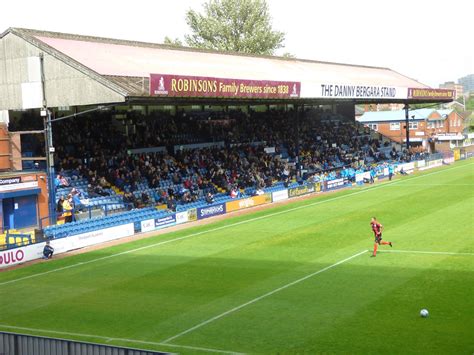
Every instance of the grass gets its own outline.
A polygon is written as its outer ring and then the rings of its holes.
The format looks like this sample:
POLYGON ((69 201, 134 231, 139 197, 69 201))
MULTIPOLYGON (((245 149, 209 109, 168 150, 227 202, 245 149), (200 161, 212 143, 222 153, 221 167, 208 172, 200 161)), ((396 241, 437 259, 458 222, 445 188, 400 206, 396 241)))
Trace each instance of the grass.
POLYGON ((410 353, 438 353, 473 354, 474 345, 474 166, 472 161, 464 161, 451 166, 368 187, 352 189, 292 203, 206 225, 66 258, 45 262, 0 274, 0 330, 191 354, 201 354, 213 351, 251 353, 349 353, 353 354, 410 353), (464 254, 397 253, 384 246, 376 258, 369 258, 373 242, 368 220, 375 214, 385 226, 384 239, 394 241, 394 250, 445 252, 464 254), (424 319, 418 315, 421 308, 430 310, 430 318, 424 319))

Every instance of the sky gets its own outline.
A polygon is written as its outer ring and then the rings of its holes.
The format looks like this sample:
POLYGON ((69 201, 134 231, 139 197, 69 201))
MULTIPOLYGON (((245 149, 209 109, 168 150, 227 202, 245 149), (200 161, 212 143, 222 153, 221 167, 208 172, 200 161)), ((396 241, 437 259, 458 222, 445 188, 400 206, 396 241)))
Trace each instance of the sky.
MULTIPOLYGON (((390 68, 435 88, 446 81, 454 81, 463 76, 474 73, 474 1, 470 0, 330 0, 268 0, 274 29, 286 32, 285 47, 276 54, 288 52, 299 58, 344 63, 370 65, 390 68)), ((165 36, 183 38, 189 29, 185 21, 186 9, 200 10, 205 0, 114 0, 83 0, 79 2, 52 0, 8 0, 8 7, 0 12, 0 33, 10 27, 19 27, 105 37, 162 43, 165 36)))

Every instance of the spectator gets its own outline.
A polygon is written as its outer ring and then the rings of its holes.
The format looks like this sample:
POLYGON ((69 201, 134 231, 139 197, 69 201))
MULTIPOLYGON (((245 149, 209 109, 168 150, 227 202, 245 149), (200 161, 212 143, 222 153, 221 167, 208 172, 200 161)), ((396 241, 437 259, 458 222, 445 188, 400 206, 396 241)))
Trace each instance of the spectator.
POLYGON ((63 207, 64 199, 64 195, 61 195, 57 203, 56 210, 58 213, 62 214, 64 210, 63 207))
POLYGON ((43 259, 51 259, 53 255, 54 251, 54 248, 50 245, 50 241, 47 241, 44 247, 43 252, 43 259))
POLYGON ((69 223, 72 222, 73 216, 72 209, 73 211, 72 202, 72 196, 69 194, 63 203, 63 215, 65 218, 65 223, 69 223))
POLYGON ((211 204, 215 202, 214 197, 214 196, 209 190, 206 195, 206 202, 209 204, 211 204))

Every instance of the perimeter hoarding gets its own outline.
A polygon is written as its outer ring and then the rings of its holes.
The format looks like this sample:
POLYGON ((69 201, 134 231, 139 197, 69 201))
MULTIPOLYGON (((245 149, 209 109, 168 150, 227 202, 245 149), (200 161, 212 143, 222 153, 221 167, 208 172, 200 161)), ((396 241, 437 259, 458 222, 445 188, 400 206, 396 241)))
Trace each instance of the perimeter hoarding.
POLYGON ((288 189, 288 195, 290 198, 299 196, 315 192, 320 192, 321 190, 321 184, 319 183, 313 183, 309 184, 303 185, 300 186, 288 189))
POLYGON ((226 212, 226 205, 225 203, 221 203, 219 204, 215 204, 210 206, 199 208, 197 210, 197 218, 199 219, 203 219, 219 215, 225 214, 226 212))
POLYGON ((262 194, 264 195, 255 196, 234 201, 228 202, 226 204, 226 211, 229 212, 256 206, 272 202, 271 194, 262 194))
POLYGON ((237 79, 209 77, 157 74, 150 74, 150 95, 155 96, 178 97, 209 97, 232 98, 287 99, 300 97, 301 86, 300 82, 237 79))

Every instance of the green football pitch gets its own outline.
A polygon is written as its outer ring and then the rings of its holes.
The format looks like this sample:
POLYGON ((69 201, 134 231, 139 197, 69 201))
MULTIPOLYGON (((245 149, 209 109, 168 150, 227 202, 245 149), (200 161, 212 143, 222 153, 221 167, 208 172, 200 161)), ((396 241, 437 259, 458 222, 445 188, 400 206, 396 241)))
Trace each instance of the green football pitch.
POLYGON ((212 223, 87 253, 40 263, 0 273, 0 330, 187 354, 222 353, 353 353, 362 354, 409 353, 472 354, 474 350, 474 162, 470 160, 387 182, 323 195, 212 223), (370 258, 373 238, 369 223, 371 216, 376 216, 385 227, 383 239, 393 241, 393 248, 382 245, 376 258, 370 258), (419 313, 424 307, 430 311, 429 318, 421 318, 419 313))

